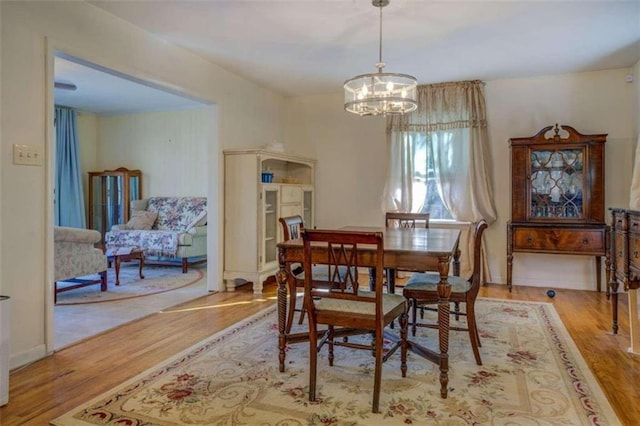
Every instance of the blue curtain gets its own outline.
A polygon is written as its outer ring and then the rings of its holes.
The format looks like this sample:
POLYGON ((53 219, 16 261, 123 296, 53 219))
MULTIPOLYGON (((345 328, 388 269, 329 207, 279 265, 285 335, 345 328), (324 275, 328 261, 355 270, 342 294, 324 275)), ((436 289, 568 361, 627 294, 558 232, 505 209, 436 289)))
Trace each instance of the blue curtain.
POLYGON ((81 175, 77 129, 76 111, 70 108, 62 107, 55 107, 56 148, 55 191, 55 225, 81 228, 86 228, 84 201, 81 175))

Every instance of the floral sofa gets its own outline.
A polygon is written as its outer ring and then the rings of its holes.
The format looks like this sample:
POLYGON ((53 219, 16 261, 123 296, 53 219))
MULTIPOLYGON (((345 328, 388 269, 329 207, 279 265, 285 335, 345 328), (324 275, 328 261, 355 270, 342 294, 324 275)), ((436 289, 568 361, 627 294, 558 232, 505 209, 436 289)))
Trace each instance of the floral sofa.
POLYGON ((107 290, 107 279, 106 274, 108 263, 107 257, 101 249, 95 248, 95 244, 99 243, 101 239, 100 231, 86 229, 55 226, 54 231, 54 266, 55 298, 57 302, 57 293, 90 285, 99 284, 102 292, 107 290))
POLYGON ((146 199, 133 201, 132 205, 131 218, 127 224, 114 225, 111 230, 105 234, 105 248, 110 249, 133 246, 145 249, 145 263, 175 264, 175 260, 180 259, 183 273, 187 272, 189 266, 206 262, 207 248, 207 197, 151 197, 146 199))

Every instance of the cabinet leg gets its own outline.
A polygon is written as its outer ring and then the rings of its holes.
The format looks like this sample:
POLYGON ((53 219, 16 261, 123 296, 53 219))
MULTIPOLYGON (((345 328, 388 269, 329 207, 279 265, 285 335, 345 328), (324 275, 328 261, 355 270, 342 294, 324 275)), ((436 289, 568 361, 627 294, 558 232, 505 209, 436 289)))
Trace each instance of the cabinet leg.
POLYGON ((601 271, 602 273, 601 264, 601 256, 597 256, 595 257, 596 261, 596 280, 597 292, 601 292, 601 271))
POLYGON ((507 284, 509 292, 513 291, 512 290, 512 270, 513 256, 514 255, 511 254, 507 255, 507 284))
POLYGON ((630 331, 630 346, 629 351, 636 354, 640 353, 640 322, 638 316, 638 300, 637 289, 630 289, 628 292, 628 306, 630 318, 629 317, 630 331))
POLYGON ((617 291, 612 289, 611 296, 612 321, 612 328, 613 334, 617 334, 618 332, 618 295, 617 291))
POLYGON ((605 257, 605 265, 606 281, 607 285, 606 290, 606 299, 609 300, 610 298, 611 290, 610 283, 609 285, 611 278, 611 259, 609 253, 608 251, 605 257))

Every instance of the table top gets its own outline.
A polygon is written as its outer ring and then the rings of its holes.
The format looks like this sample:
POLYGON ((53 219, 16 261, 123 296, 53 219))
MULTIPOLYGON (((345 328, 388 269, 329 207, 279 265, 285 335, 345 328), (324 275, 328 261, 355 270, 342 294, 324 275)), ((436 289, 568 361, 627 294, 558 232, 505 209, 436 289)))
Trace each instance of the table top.
MULTIPOLYGON (((346 226, 339 229, 344 230, 371 232, 382 232, 384 239, 384 248, 385 252, 409 252, 413 253, 420 252, 434 256, 440 256, 449 255, 456 250, 460 234, 460 229, 445 228, 394 228, 374 227, 352 226, 346 226)), ((302 247, 302 238, 298 238, 279 243, 277 247, 286 248, 284 249, 302 247)))

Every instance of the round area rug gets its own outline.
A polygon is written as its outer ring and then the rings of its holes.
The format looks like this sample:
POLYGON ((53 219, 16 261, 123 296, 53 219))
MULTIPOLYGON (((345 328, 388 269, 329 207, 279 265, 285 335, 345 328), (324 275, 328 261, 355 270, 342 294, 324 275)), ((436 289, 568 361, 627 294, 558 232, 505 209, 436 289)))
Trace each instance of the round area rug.
MULTIPOLYGON (((141 297, 174 290, 195 284, 204 278, 206 269, 190 268, 186 274, 182 274, 182 267, 150 265, 145 265, 143 271, 144 279, 140 279, 138 265, 132 262, 131 264, 122 264, 120 271, 120 285, 115 286, 115 272, 113 268, 107 269, 107 291, 101 292, 98 284, 58 293, 56 305, 67 305, 97 303, 141 297)), ((58 287, 63 288, 66 283, 58 281, 58 287)))

